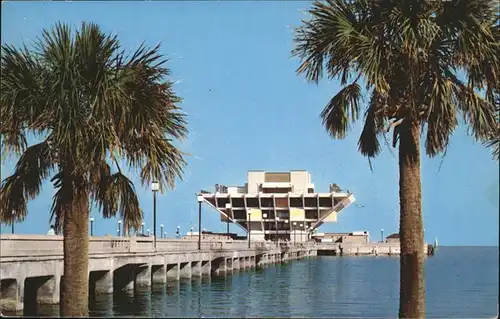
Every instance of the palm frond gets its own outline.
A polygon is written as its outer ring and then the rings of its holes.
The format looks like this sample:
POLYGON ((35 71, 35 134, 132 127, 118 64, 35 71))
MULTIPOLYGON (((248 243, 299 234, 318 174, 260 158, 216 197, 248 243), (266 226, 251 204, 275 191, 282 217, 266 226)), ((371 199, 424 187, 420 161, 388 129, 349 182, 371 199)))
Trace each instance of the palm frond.
POLYGON ((494 159, 499 160, 500 154, 500 97, 497 96, 496 105, 496 120, 497 122, 496 127, 492 128, 492 129, 487 139, 484 143, 485 146, 492 149, 492 154, 494 159))
POLYGON ((176 178, 182 179, 184 168, 187 163, 184 157, 186 154, 180 151, 174 146, 172 145, 170 140, 166 139, 154 139, 150 145, 156 149, 157 153, 153 156, 147 156, 147 160, 141 170, 141 181, 143 185, 149 185, 152 181, 156 181, 160 183, 160 191, 164 191, 167 189, 172 189, 175 185, 176 178))
POLYGON ((27 213, 27 201, 36 197, 40 192, 42 181, 50 175, 54 165, 53 159, 49 145, 46 141, 27 148, 17 162, 14 173, 3 181, 0 191, 1 202, 0 203, 0 216, 2 222, 10 222, 23 220, 27 213))
POLYGON ((17 154, 22 153, 27 146, 25 134, 25 130, 29 127, 36 129, 32 124, 36 122, 43 109, 43 105, 39 102, 38 93, 43 91, 41 82, 43 73, 36 58, 30 53, 26 47, 21 50, 5 44, 2 45, 1 70, 2 75, 0 80, 2 89, 2 93, 0 96, 0 116, 2 120, 0 123, 0 136, 2 136, 2 152, 8 152, 12 151, 17 154))
POLYGON ((363 35, 357 28, 356 13, 363 10, 354 11, 354 8, 343 1, 337 1, 330 1, 326 4, 320 1, 314 1, 312 8, 309 12, 312 17, 309 21, 303 21, 303 26, 297 29, 294 40, 296 46, 292 53, 295 56, 300 57, 303 61, 297 70, 298 75, 304 73, 307 79, 317 83, 323 74, 323 66, 327 64, 328 76, 332 78, 340 74, 344 85, 349 77, 349 69, 355 69, 355 61, 363 54, 367 39, 363 35))
POLYGON ((13 174, 5 179, 2 183, 0 191, 0 221, 3 223, 7 223, 11 224, 16 222, 23 221, 27 214, 27 205, 28 199, 25 192, 24 182, 20 176, 13 174))
POLYGON ((380 144, 378 139, 378 135, 384 132, 383 123, 383 117, 377 114, 377 111, 382 110, 385 103, 380 93, 374 90, 372 93, 371 99, 367 110, 365 113, 365 123, 362 132, 358 141, 358 149, 362 155, 369 157, 374 157, 378 155, 380 151, 380 144))
POLYGON ((497 129, 498 122, 494 105, 474 91, 472 87, 465 85, 455 77, 450 77, 451 89, 453 92, 455 103, 462 114, 465 122, 468 124, 471 129, 473 136, 478 140, 486 140, 490 135, 492 130, 497 129))
POLYGON ((346 86, 337 93, 329 102, 321 113, 323 124, 328 133, 334 138, 341 139, 345 137, 349 127, 349 121, 353 122, 357 120, 359 116, 359 112, 360 108, 359 104, 362 98, 360 86, 355 82, 346 86))
POLYGON ((103 175, 99 184, 99 191, 95 194, 94 199, 97 203, 100 210, 102 210, 105 218, 110 218, 115 216, 118 214, 123 221, 123 226, 125 231, 132 229, 139 229, 142 222, 143 214, 141 208, 140 210, 139 201, 133 183, 124 175, 120 172, 118 172, 107 176, 103 175))

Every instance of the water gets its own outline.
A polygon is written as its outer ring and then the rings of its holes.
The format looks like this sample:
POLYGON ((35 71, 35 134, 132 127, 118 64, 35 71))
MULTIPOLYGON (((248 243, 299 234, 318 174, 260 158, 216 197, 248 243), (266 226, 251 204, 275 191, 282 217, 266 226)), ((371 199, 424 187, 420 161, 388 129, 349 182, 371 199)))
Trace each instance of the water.
MULTIPOLYGON (((134 295, 123 293, 97 296, 90 303, 91 316, 188 317, 383 317, 397 317, 399 280, 399 259, 394 257, 354 257, 320 257, 297 261, 282 265, 270 265, 263 269, 236 272, 233 276, 196 279, 189 281, 171 282, 166 286, 153 286, 151 290, 136 291, 134 295)), ((498 301, 498 247, 439 247, 436 255, 426 260, 426 296, 427 316, 438 318, 486 318, 496 316, 498 301)), ((54 307, 39 308, 39 315, 54 315, 58 310, 54 307)))

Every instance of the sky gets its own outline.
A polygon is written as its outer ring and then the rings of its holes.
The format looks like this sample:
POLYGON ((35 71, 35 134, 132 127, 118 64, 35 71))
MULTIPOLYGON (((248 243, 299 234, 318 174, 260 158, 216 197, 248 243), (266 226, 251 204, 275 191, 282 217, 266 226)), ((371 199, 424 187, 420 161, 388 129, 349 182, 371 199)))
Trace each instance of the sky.
MULTIPOLYGON (((305 1, 172 1, 2 2, 1 41, 12 45, 31 44, 44 28, 49 28, 59 21, 67 23, 76 28, 84 21, 98 23, 104 31, 118 35, 124 50, 133 51, 143 42, 151 46, 161 43, 161 52, 170 60, 167 65, 172 71, 171 79, 176 82, 174 89, 183 99, 181 106, 187 114, 190 132, 187 139, 179 143, 181 150, 190 154, 183 180, 177 182, 175 190, 159 195, 157 203, 157 224, 164 224, 168 236, 172 236, 178 224, 184 233, 192 224, 197 225, 197 205, 195 193, 202 189, 213 191, 216 183, 227 185, 244 185, 248 170, 284 171, 304 169, 310 171, 317 191, 328 192, 328 185, 333 182, 354 193, 357 201, 340 213, 337 223, 322 225, 320 232, 368 230, 373 240, 379 240, 381 228, 388 234, 397 232, 399 223, 398 166, 396 150, 384 145, 382 154, 373 161, 373 173, 367 161, 356 149, 363 122, 356 123, 345 140, 332 140, 323 128, 319 114, 328 101, 341 88, 338 81, 323 80, 318 85, 309 83, 295 72, 300 60, 291 56, 293 45, 293 31, 306 17, 303 12, 312 3, 305 1)), ((456 130, 446 156, 433 158, 422 157, 422 186, 425 239, 431 243, 437 237, 441 245, 498 245, 499 231, 499 165, 491 158, 491 153, 467 134, 467 128, 462 126, 456 130)), ((40 196, 29 204, 29 217, 15 226, 15 233, 45 234, 49 227, 49 213, 53 192, 50 183, 46 182, 40 196)), ((151 228, 153 199, 150 188, 141 186, 135 171, 128 176, 135 182, 141 206, 145 213, 146 228, 151 228)), ((117 218, 103 220, 98 211, 92 211, 95 235, 116 234, 117 218)), ((221 223, 217 212, 204 205, 202 212, 202 227, 214 231, 225 231, 225 224, 221 223)), ((16 158, 10 157, 2 162, 2 179, 13 172, 16 158)), ((2 232, 10 232, 10 226, 2 225, 2 232)), ((232 232, 240 229, 231 225, 232 232)))

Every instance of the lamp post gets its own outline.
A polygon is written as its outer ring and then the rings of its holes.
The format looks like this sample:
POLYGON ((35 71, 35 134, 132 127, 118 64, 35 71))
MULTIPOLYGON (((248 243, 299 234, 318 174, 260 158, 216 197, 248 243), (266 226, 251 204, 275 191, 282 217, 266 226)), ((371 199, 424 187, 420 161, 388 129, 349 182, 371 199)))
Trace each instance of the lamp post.
POLYGON ((118 237, 121 237, 121 227, 122 221, 120 220, 118 220, 118 230, 117 228, 118 237))
POLYGON ((180 238, 180 225, 177 225, 176 230, 176 237, 179 238, 180 238))
POLYGON ((384 238, 383 233, 384 233, 384 229, 381 229, 381 242, 383 243, 384 242, 384 238))
POLYGON ((142 234, 144 237, 145 233, 145 224, 143 221, 142 226, 142 234))
POLYGON ((302 244, 303 239, 302 235, 303 237, 303 224, 300 224, 299 226, 301 231, 300 236, 300 240, 302 244))
POLYGON ((296 229, 296 224, 298 223, 294 222, 293 221, 293 225, 294 241, 293 243, 295 246, 296 242, 296 231, 295 227, 296 229))
POLYGON ((289 235, 288 231, 289 227, 288 229, 289 220, 287 218, 285 221, 286 226, 285 224, 286 238, 288 241, 288 233, 289 235))
POLYGON ((155 181, 152 182, 153 200, 153 235, 154 249, 156 250, 156 207, 156 194, 159 189, 159 182, 155 181))
POLYGON ((264 223, 264 235, 265 233, 266 221, 267 217, 267 213, 263 213, 262 215, 264 223))
POLYGON ((90 236, 93 236, 93 225, 94 219, 92 216, 90 219, 90 236))
POLYGON ((164 226, 162 223, 160 226, 160 232, 161 238, 164 238, 163 233, 164 226))
POLYGON ((203 199, 203 197, 201 196, 197 196, 198 206, 198 228, 199 232, 198 241, 198 250, 202 251, 201 250, 201 237, 202 239, 201 232, 201 206, 203 199))
POLYGON ((147 229, 147 233, 148 237, 151 236, 151 232, 150 229, 147 229))
POLYGON ((226 203, 225 207, 226 207, 227 218, 226 223, 227 221, 227 236, 229 240, 229 232, 230 228, 229 223, 229 214, 232 207, 231 203, 226 203))
POLYGON ((248 247, 250 250, 251 246, 251 211, 248 211, 248 247))
POLYGON ((165 239, 166 237, 167 239, 167 232, 164 232, 163 234, 165 239))
MULTIPOLYGON (((14 219, 13 217, 11 228, 11 233, 14 234, 15 232, 14 226, 15 224, 14 219)), ((15 211, 12 211, 12 215, 14 216, 15 215, 15 211)))
POLYGON ((191 224, 190 231, 190 236, 192 240, 193 234, 193 227, 191 224))
POLYGON ((279 220, 280 220, 278 216, 276 216, 275 220, 277 221, 275 222, 276 228, 276 247, 280 246, 279 245, 278 238, 278 224, 279 220))

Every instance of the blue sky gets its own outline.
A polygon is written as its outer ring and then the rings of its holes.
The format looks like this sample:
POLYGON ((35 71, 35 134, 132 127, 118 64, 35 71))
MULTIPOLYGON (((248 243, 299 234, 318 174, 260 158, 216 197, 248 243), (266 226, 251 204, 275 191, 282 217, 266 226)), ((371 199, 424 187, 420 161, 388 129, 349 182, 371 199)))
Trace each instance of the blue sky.
MULTIPOLYGON (((304 16, 300 9, 307 9, 311 2, 289 1, 267 1, 245 2, 241 1, 131 2, 125 1, 93 2, 2 2, 1 42, 17 45, 34 41, 43 28, 49 28, 58 20, 78 27, 82 21, 98 22, 105 31, 117 34, 124 48, 131 51, 144 42, 152 46, 160 42, 162 53, 171 59, 169 64, 177 93, 184 98, 182 106, 188 115, 190 133, 188 139, 180 144, 182 150, 191 154, 183 181, 178 181, 176 189, 160 196, 158 200, 158 224, 165 224, 167 233, 172 234, 178 223, 185 232, 193 222, 196 226, 197 208, 195 193, 201 189, 213 190, 213 184, 240 185, 245 183, 247 169, 261 169, 271 171, 305 169, 310 171, 317 190, 327 192, 329 183, 334 182, 356 194, 357 204, 343 210, 338 223, 321 226, 323 231, 368 230, 377 241, 382 227, 388 233, 398 231, 398 167, 396 150, 385 147, 382 154, 373 161, 374 172, 370 171, 367 160, 358 153, 356 146, 362 124, 355 125, 345 140, 332 140, 321 125, 319 114, 331 96, 339 90, 339 82, 323 80, 319 85, 310 84, 294 73, 299 61, 291 56, 293 30, 304 16)), ((498 245, 499 199, 498 163, 492 160, 490 152, 466 134, 466 128, 460 127, 452 138, 450 148, 439 171, 441 158, 422 159, 423 210, 426 240, 433 241, 436 236, 442 245, 498 245)), ((47 182, 43 191, 29 206, 29 217, 22 223, 15 225, 17 233, 44 233, 48 230, 52 190, 47 182)), ((130 176, 136 183, 147 226, 152 224, 152 193, 139 185, 136 174, 130 176)), ((96 211, 91 213, 96 219, 94 231, 97 236, 116 232, 117 219, 103 220, 96 211)), ((216 212, 204 206, 202 227, 216 231, 225 230, 216 212)), ((16 159, 11 157, 2 163, 2 178, 11 173, 16 159)))

